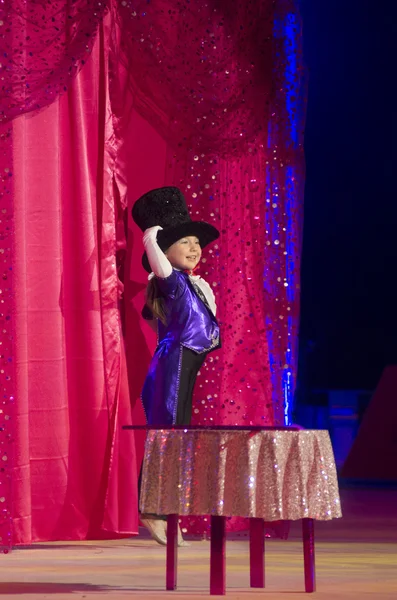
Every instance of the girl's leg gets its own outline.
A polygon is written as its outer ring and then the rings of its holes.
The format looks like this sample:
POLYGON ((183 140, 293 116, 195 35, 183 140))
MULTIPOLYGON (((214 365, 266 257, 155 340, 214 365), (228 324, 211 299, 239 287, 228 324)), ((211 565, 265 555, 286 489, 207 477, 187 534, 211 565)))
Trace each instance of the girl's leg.
MULTIPOLYGON (((183 350, 179 389, 176 421, 175 425, 190 425, 191 421, 193 393, 194 387, 198 372, 202 365, 205 359, 206 354, 197 354, 188 349, 184 348, 183 350)), ((178 527, 178 545, 181 546, 190 545, 184 541, 181 530, 178 527)))
POLYGON ((176 421, 175 425, 190 425, 191 421, 193 392, 198 372, 205 360, 206 354, 198 354, 188 349, 184 348, 183 350, 179 389, 176 421))
MULTIPOLYGON (((178 396, 176 425, 190 425, 191 420, 193 391, 198 372, 205 360, 206 354, 197 354, 188 349, 184 348, 183 351, 178 396)), ((141 521, 150 532, 153 538, 161 544, 166 544, 165 522, 166 517, 160 515, 148 514, 141 514, 141 521)), ((188 545, 184 540, 179 529, 178 542, 179 546, 188 545)), ((142 467, 141 469, 138 482, 138 493, 140 498, 140 493, 142 473, 142 467)))

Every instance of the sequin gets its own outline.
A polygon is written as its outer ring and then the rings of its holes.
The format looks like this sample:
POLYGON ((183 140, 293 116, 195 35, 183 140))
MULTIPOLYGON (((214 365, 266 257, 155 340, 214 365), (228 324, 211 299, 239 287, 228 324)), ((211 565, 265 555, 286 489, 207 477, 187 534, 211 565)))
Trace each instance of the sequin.
POLYGON ((212 514, 229 516, 259 517, 269 521, 308 518, 327 520, 341 517, 338 483, 331 441, 327 431, 266 431, 253 433, 244 431, 231 432, 194 430, 188 431, 150 431, 147 438, 141 493, 141 507, 144 512, 155 512, 159 514, 200 515, 212 514), (159 472, 164 476, 159 479, 159 472))
POLYGON ((0 6, 1 20, 7 27, 0 27, 0 36, 2 48, 14 51, 3 52, 0 69, 2 73, 2 93, 0 99, 0 122, 7 122, 21 114, 47 106, 66 90, 84 64, 87 53, 91 51, 98 28, 110 4, 107 0, 75 0, 68 4, 62 0, 47 2, 28 2, 21 0, 14 0, 0 6), (28 51, 20 51, 21 47, 28 51))

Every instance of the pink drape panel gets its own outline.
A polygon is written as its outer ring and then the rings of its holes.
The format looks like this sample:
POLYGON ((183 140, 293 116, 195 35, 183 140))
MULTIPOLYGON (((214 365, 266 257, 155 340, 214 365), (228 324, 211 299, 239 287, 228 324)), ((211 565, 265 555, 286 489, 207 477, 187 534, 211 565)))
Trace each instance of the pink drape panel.
POLYGON ((103 531, 130 534, 137 531, 135 450, 132 436, 122 435, 120 427, 131 419, 119 309, 119 288, 116 264, 116 230, 119 198, 114 180, 117 150, 108 98, 107 47, 108 28, 101 27, 92 55, 67 94, 45 111, 31 118, 20 118, 14 122, 15 231, 16 345, 17 380, 16 433, 14 467, 14 539, 15 543, 43 539, 78 539, 104 536, 103 531))
POLYGON ((11 485, 12 475, 12 456, 14 448, 14 432, 13 409, 15 394, 14 350, 13 346, 15 337, 14 322, 14 297, 12 283, 13 255, 13 191, 11 133, 11 127, 0 124, 0 262, 1 268, 0 303, 0 382, 2 399, 0 409, 0 504, 1 508, 0 517, 0 547, 7 551, 12 542, 12 521, 11 517, 12 505, 11 485))

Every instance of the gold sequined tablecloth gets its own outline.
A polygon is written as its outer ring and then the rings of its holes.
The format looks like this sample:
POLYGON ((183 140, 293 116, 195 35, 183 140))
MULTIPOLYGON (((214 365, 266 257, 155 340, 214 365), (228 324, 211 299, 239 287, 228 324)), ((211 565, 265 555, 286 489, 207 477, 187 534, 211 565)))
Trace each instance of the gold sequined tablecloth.
POLYGON ((237 516, 262 518, 267 521, 312 518, 318 520, 328 520, 341 517, 341 511, 337 478, 333 451, 328 432, 320 430, 250 432, 246 431, 158 430, 148 432, 143 470, 140 505, 143 513, 163 514, 237 516))

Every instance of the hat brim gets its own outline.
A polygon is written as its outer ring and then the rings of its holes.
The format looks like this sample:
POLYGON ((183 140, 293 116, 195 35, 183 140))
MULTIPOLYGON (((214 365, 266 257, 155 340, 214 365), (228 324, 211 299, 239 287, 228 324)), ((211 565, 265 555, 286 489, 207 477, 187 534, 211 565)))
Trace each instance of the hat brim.
MULTIPOLYGON (((212 242, 219 238, 220 233, 214 226, 208 223, 199 221, 192 221, 187 223, 183 223, 166 229, 160 230, 157 235, 157 241, 160 247, 164 252, 173 244, 184 237, 191 236, 196 236, 199 240, 201 248, 204 248, 212 242)), ((145 251, 142 258, 142 264, 145 270, 149 273, 152 271, 145 251)))

